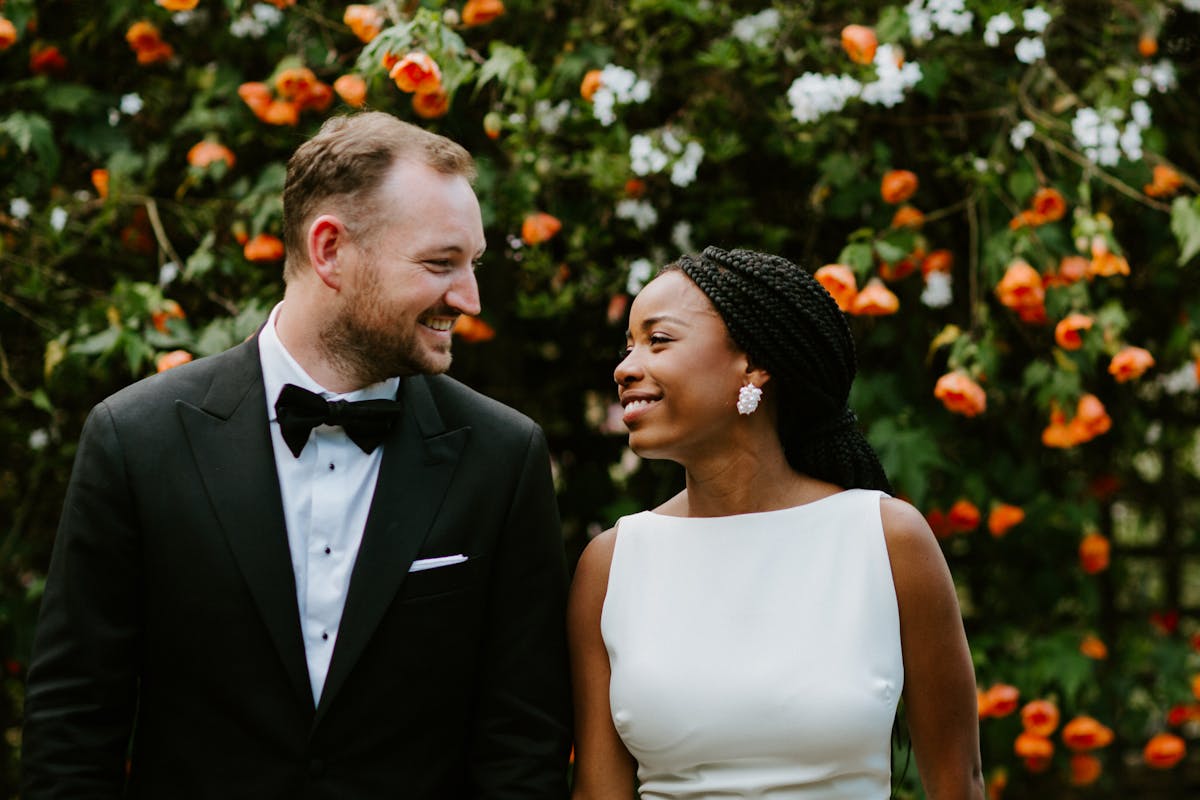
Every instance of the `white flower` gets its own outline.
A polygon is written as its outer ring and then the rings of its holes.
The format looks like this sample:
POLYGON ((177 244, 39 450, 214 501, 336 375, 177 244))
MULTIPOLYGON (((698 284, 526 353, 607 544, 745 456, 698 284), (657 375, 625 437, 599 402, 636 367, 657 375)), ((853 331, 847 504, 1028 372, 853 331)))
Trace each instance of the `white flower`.
POLYGON ((592 97, 593 115, 605 126, 610 126, 615 120, 615 108, 616 104, 643 103, 650 97, 650 84, 645 80, 640 78, 631 70, 609 63, 601 70, 600 86, 592 97))
POLYGON ((1200 386, 1198 382, 1194 364, 1190 362, 1169 373, 1161 374, 1157 377, 1157 382, 1167 394, 1175 395, 1185 392, 1195 392, 1200 386))
POLYGON ((1126 126, 1120 137, 1119 143, 1121 149, 1129 160, 1133 161, 1137 161, 1141 160, 1143 154, 1141 128, 1133 124, 1126 126))
POLYGON ((1094 161, 1101 166, 1115 166, 1120 162, 1121 151, 1116 145, 1105 145, 1095 150, 1095 154, 1094 161))
POLYGON ((692 228, 690 223, 686 221, 679 221, 673 227, 671 233, 671 242, 681 253, 689 253, 696 252, 691 238, 692 228))
POLYGON ((732 35, 741 41, 759 48, 765 48, 769 47, 775 34, 778 30, 780 23, 780 14, 776 9, 770 8, 758 13, 735 20, 732 30, 732 35))
POLYGON ((965 10, 963 0, 929 0, 928 6, 934 25, 941 30, 957 35, 961 35, 970 29, 974 18, 973 13, 965 10))
POLYGON ((987 45, 994 47, 999 44, 1001 35, 1011 32, 1015 27, 1015 23, 1011 16, 1005 11, 990 18, 985 25, 984 40, 987 45))
POLYGON ((1180 0, 1180 3, 1186 11, 1200 12, 1200 0, 1180 0))
POLYGON ((107 118, 108 122, 111 127, 115 127, 119 124, 121 116, 117 108, 110 108, 108 111, 107 118))
POLYGON ((616 206, 615 213, 618 218, 631 220, 640 231, 644 231, 650 228, 657 222, 658 216, 656 209, 648 202, 631 199, 622 199, 616 206))
POLYGON ((631 161, 631 168, 639 177, 660 172, 666 167, 669 160, 667 155, 656 147, 650 136, 643 134, 637 134, 631 137, 629 154, 631 161))
POLYGON ((119 103, 119 108, 122 113, 131 116, 138 114, 144 108, 144 102, 137 93, 128 93, 121 97, 119 103))
POLYGON ((48 432, 44 429, 39 428, 31 432, 28 438, 28 445, 31 450, 38 451, 42 450, 49 442, 50 438, 48 432))
POLYGON ((1177 85, 1177 79, 1175 67, 1172 63, 1166 60, 1161 60, 1150 68, 1148 76, 1158 91, 1162 93, 1175 89, 1177 85))
POLYGON ((264 3, 257 3, 252 9, 252 16, 259 22, 269 27, 276 27, 283 19, 283 12, 276 6, 264 3))
POLYGON ((664 147, 670 154, 678 154, 682 152, 683 146, 670 130, 663 132, 661 139, 664 147))
POLYGON ((1046 27, 1051 20, 1051 16, 1046 10, 1039 6, 1022 11, 1023 28, 1032 33, 1041 33, 1046 27))
POLYGON ((52 229, 57 232, 61 232, 64 228, 68 220, 68 214, 66 210, 61 207, 56 207, 52 209, 50 214, 49 223, 52 229))
POLYGON ((1015 54, 1018 60, 1027 64, 1032 64, 1044 58, 1045 56, 1045 47, 1042 39, 1034 37, 1025 37, 1017 42, 1015 49, 1015 54))
POLYGON ((914 42, 926 42, 933 39, 933 21, 932 14, 924 8, 923 0, 911 0, 904 9, 908 19, 909 33, 914 42))
POLYGON ((1099 115, 1093 108, 1084 107, 1078 110, 1072 120, 1071 126, 1074 137, 1082 147, 1093 147, 1099 144, 1098 130, 1101 123, 1099 115))
POLYGON ((687 145, 682 156, 673 166, 671 177, 671 182, 675 185, 682 187, 688 186, 695 180, 699 166, 703 160, 705 151, 702 145, 696 141, 690 141, 687 145))
POLYGON ((263 37, 267 32, 267 25, 249 14, 245 14, 233 20, 230 25, 230 33, 237 38, 251 38, 255 39, 263 37))
POLYGON ((990 163, 986 158, 978 157, 973 160, 973 167, 977 173, 987 173, 991 167, 990 163))
POLYGON ((1144 100, 1137 100, 1132 103, 1130 107, 1131 116, 1135 124, 1144 129, 1149 127, 1152 123, 1152 112, 1150 107, 1144 100))
POLYGON ((179 26, 186 26, 196 20, 198 16, 195 11, 179 11, 171 15, 172 22, 179 26))
POLYGON ((901 56, 891 44, 878 46, 874 60, 878 80, 861 87, 861 99, 870 104, 891 107, 903 101, 905 91, 920 81, 922 74, 920 66, 915 62, 906 62, 901 66, 896 66, 901 56))
POLYGON ((1010 142, 1013 148, 1017 150, 1023 150, 1027 140, 1035 131, 1035 126, 1030 120, 1023 120, 1014 126, 1010 134, 1010 142))
POLYGON ((566 100, 561 101, 556 105, 551 105, 549 100, 543 99, 536 102, 534 108, 534 115, 538 125, 543 132, 550 134, 556 133, 570 110, 571 106, 570 102, 566 100))
POLYGON ((1148 77, 1138 77, 1133 81, 1132 86, 1134 92, 1138 95, 1142 97, 1149 95, 1153 88, 1153 84, 1148 77))
POLYGON ((794 80, 787 92, 787 96, 793 116, 799 123, 809 123, 817 120, 826 113, 841 111, 848 99, 859 96, 862 87, 859 82, 848 76, 827 76, 816 73, 808 72, 794 80))
POLYGON ((920 297, 921 302, 925 305, 932 308, 942 308, 948 306, 953 299, 951 275, 941 271, 932 271, 926 276, 925 287, 920 297))
POLYGON ((32 210, 31 204, 23 197, 17 197, 10 200, 9 210, 9 214, 17 220, 23 220, 27 218, 32 210))
POLYGON ((178 276, 180 271, 179 264, 173 261, 168 261, 160 267, 158 282, 159 286, 166 286, 175 280, 178 276))
POLYGON ((629 266, 626 288, 626 292, 630 295, 637 295, 650 278, 653 272, 653 264, 647 259, 641 258, 632 262, 629 266))

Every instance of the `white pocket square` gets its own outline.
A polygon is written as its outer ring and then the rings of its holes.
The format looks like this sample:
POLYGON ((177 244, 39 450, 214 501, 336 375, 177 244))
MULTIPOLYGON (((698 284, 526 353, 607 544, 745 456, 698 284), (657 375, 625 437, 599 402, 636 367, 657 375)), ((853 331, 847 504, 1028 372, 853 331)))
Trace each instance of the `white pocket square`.
POLYGON ((468 560, 468 557, 462 554, 457 554, 446 556, 421 559, 413 561, 408 572, 417 572, 462 563, 468 560))

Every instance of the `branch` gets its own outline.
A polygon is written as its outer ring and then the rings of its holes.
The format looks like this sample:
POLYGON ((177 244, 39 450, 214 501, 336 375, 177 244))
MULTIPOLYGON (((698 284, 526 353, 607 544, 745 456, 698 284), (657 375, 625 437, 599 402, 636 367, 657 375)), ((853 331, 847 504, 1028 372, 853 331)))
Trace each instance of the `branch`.
POLYGON ((152 197, 146 197, 145 206, 158 244, 181 269, 184 263, 174 248, 166 234, 159 215, 156 200, 152 197))
POLYGON ((1050 137, 1035 133, 1034 137, 1048 148, 1057 152, 1083 168, 1086 174, 1093 174, 1103 182, 1135 201, 1150 208, 1166 213, 1170 213, 1170 206, 1147 197, 1142 193, 1098 167, 1092 162, 1072 149, 1065 146, 1050 137))
POLYGON ((0 377, 9 387, 17 397, 23 400, 28 401, 32 400, 33 394, 25 390, 16 382, 11 373, 6 353, 1 344, 0 347, 0 377))

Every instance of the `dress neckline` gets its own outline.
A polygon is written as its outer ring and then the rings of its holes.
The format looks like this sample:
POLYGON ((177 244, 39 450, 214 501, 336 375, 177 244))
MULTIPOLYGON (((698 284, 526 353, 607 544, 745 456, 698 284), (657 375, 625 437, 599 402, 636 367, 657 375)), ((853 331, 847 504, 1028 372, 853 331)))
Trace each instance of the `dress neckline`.
POLYGON ((646 510, 641 513, 661 519, 686 521, 691 520, 729 520, 753 518, 762 518, 772 515, 777 515, 807 510, 824 505, 837 498, 843 497, 860 490, 851 488, 842 490, 808 502, 779 509, 723 515, 705 516, 684 516, 660 513, 652 510, 646 510))

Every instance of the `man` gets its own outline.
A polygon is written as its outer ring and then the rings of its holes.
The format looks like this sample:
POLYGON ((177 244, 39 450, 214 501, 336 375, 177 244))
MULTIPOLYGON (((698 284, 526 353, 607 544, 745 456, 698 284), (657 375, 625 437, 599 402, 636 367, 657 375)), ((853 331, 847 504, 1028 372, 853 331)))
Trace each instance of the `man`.
POLYGON ((480 311, 474 265, 485 245, 471 157, 456 144, 379 112, 332 119, 290 159, 284 198, 286 296, 256 337, 228 351, 139 382, 97 405, 84 428, 49 573, 28 680, 24 750, 24 798, 429 798, 562 798, 569 743, 569 695, 564 637, 565 565, 544 437, 532 421, 446 377, 454 319, 480 311))

